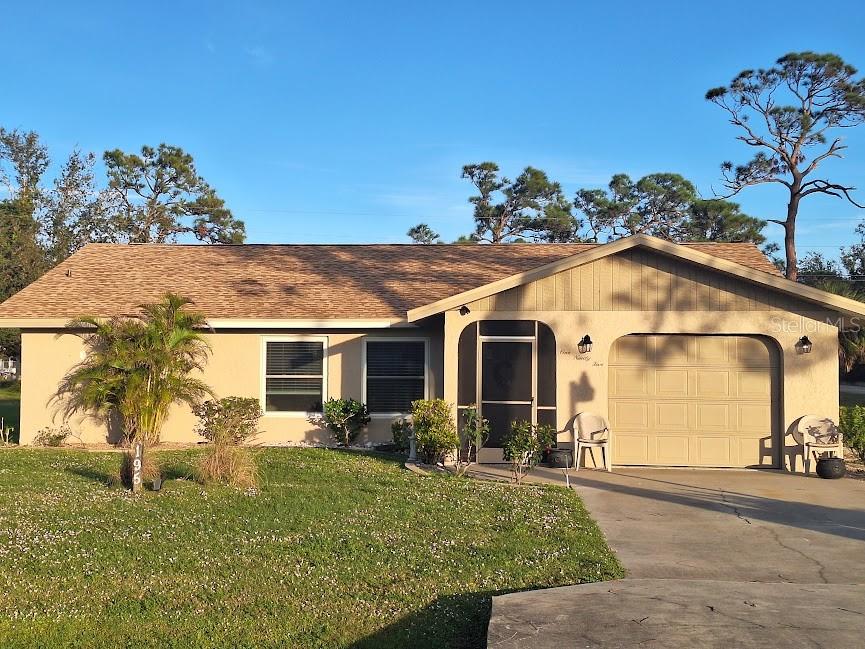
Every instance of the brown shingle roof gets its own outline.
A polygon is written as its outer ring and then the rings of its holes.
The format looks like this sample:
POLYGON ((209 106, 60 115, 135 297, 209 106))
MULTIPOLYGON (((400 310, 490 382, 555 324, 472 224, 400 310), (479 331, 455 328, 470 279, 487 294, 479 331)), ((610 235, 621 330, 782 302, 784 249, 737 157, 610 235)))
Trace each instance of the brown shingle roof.
MULTIPOLYGON (((0 305, 0 318, 71 318, 84 314, 100 316, 135 313, 140 303, 155 301, 168 290, 194 299, 196 308, 212 319, 351 319, 404 318, 408 310, 589 249, 596 244, 430 245, 156 245, 90 244, 0 305)), ((735 243, 685 244, 744 266, 774 274, 778 271, 754 245, 735 243)))

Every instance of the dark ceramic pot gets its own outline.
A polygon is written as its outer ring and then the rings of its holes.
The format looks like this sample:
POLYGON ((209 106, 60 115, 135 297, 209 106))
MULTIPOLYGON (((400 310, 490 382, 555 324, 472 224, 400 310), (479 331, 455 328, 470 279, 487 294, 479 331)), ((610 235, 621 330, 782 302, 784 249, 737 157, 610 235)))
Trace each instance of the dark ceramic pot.
POLYGON ((820 478, 829 479, 838 479, 843 477, 846 473, 846 467, 843 459, 836 457, 825 457, 818 460, 816 468, 816 473, 820 478))
POLYGON ((567 450, 551 449, 548 454, 547 462, 550 467, 555 468, 567 468, 571 465, 572 457, 571 451, 567 450))

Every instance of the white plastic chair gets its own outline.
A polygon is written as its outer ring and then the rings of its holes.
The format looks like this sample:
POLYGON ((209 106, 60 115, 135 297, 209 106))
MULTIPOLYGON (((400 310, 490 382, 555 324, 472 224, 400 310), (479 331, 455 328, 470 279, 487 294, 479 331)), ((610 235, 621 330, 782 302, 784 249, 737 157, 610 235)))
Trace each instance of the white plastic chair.
POLYGON ((574 448, 574 468, 578 471, 580 462, 582 451, 588 449, 601 448, 605 469, 612 472, 611 437, 609 427, 605 419, 601 416, 586 412, 576 414, 573 424, 574 448))
POLYGON ((831 419, 818 417, 813 415, 806 415, 801 418, 793 432, 794 440, 803 447, 803 460, 806 475, 810 473, 811 455, 825 452, 835 454, 839 457, 843 457, 843 443, 842 436, 836 425, 831 419))

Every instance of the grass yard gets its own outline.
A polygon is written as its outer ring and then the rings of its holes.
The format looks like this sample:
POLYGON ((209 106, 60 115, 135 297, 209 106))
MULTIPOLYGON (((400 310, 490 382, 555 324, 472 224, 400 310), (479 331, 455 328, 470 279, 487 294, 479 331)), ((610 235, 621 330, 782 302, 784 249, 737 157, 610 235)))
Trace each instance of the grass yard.
POLYGON ((159 493, 147 492, 138 498, 105 482, 119 468, 120 454, 64 450, 6 449, 0 455, 0 647, 137 647, 483 647, 491 594, 621 577, 623 571, 575 494, 555 485, 515 487, 443 476, 419 477, 387 458, 321 449, 262 449, 254 451, 263 481, 258 492, 241 492, 221 487, 206 488, 186 479, 198 450, 161 452, 170 479, 159 493))

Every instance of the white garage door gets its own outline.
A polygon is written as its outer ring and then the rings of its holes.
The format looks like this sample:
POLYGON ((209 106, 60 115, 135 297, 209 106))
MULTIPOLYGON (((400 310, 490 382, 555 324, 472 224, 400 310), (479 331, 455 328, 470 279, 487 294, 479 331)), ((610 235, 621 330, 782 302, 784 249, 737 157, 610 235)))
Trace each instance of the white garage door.
POLYGON ((634 335, 617 339, 611 351, 609 375, 609 405, 614 465, 702 466, 721 467, 775 466, 777 453, 773 430, 778 370, 777 355, 761 338, 740 336, 634 335))

